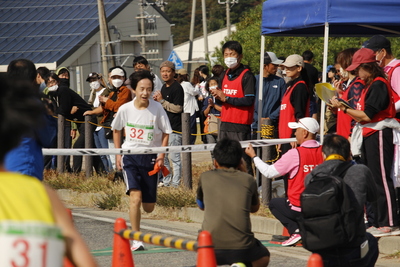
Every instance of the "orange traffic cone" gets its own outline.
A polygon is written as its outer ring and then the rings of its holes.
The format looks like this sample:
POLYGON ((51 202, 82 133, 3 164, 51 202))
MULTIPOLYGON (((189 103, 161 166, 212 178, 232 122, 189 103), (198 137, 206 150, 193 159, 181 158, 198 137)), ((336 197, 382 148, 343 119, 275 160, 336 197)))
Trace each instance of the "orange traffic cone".
POLYGON ((211 235, 208 231, 202 231, 199 235, 198 239, 197 260, 197 267, 215 267, 217 266, 215 254, 211 235))
MULTIPOLYGON (((63 266, 64 267, 75 267, 75 265, 71 263, 71 261, 66 257, 64 257, 63 266)), ((69 215, 71 219, 72 222, 72 211, 70 209, 66 209, 66 210, 69 215)))
POLYGON ((113 255, 112 256, 112 267, 134 267, 134 263, 132 253, 130 247, 129 239, 126 239, 117 234, 118 233, 122 230, 127 228, 126 222, 125 220, 121 218, 117 218, 115 222, 114 229, 113 255))
POLYGON ((324 266, 322 258, 319 254, 315 253, 313 253, 309 258, 308 260, 307 267, 322 267, 324 266))

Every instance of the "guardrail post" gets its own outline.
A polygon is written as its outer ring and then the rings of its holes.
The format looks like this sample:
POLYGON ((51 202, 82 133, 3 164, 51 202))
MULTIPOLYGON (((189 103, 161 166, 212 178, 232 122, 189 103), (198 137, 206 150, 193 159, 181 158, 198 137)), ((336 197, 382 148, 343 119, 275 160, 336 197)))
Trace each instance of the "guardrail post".
MULTIPOLYGON (((93 140, 92 126, 89 122, 91 121, 91 116, 89 115, 87 116, 85 116, 85 126, 84 124, 85 130, 85 148, 92 148, 93 140)), ((93 163, 93 156, 86 155, 85 157, 84 155, 85 161, 85 168, 86 178, 88 178, 92 176, 93 168, 92 169, 93 163)))
MULTIPOLYGON (((65 119, 63 115, 59 114, 58 115, 58 127, 57 144, 57 148, 64 148, 64 143, 65 133, 64 129, 65 125, 65 119)), ((65 170, 64 156, 58 155, 57 158, 57 170, 59 173, 63 173, 65 170)))
MULTIPOLYGON (((186 153, 181 153, 182 162, 182 166, 183 184, 186 188, 191 189, 192 189, 192 171, 191 167, 192 163, 191 152, 184 152, 186 153)), ((191 136, 190 127, 190 113, 182 113, 181 119, 182 121, 182 145, 190 145, 190 134, 191 136)))
MULTIPOLYGON (((272 194, 272 179, 267 179, 263 174, 262 176, 262 202, 264 205, 268 205, 270 200, 271 200, 272 194)), ((271 155, 272 149, 272 148, 276 146, 263 146, 262 149, 262 159, 264 162, 272 159, 271 155)), ((272 126, 272 122, 270 119, 266 118, 261 118, 261 125, 272 126)), ((272 134, 268 131, 270 133, 268 136, 264 136, 261 138, 265 139, 269 139, 273 138, 273 132, 272 130, 272 134)))

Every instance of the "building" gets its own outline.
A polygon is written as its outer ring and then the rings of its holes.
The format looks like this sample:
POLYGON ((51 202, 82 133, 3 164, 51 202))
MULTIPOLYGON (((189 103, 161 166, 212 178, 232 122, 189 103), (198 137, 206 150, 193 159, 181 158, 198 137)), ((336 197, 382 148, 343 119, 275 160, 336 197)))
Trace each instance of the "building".
MULTIPOLYGON (((52 71, 62 66, 67 67, 71 73, 71 88, 86 97, 89 93, 89 87, 85 80, 88 74, 93 71, 102 73, 102 67, 101 46, 99 29, 98 0, 55 0, 51 1, 37 0, 15 0, 11 1, 0 1, 0 72, 5 72, 10 61, 19 58, 31 59, 37 67, 46 66, 52 71)), ((108 68, 117 65, 123 66, 129 75, 132 71, 132 61, 134 56, 143 55, 148 59, 155 72, 159 71, 158 65, 169 56, 173 46, 171 31, 172 22, 153 0, 103 0, 105 13, 109 30, 110 40, 103 45, 113 47, 113 53, 106 55, 108 59, 108 68), (142 19, 146 34, 142 36, 142 19), (144 40, 145 50, 141 51, 144 40)))

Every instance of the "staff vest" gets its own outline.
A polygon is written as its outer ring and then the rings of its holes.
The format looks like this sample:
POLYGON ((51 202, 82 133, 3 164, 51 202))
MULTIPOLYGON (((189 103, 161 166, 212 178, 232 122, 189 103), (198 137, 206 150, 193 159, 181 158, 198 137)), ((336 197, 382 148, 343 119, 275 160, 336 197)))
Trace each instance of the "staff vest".
MULTIPOLYGON (((306 85, 305 81, 301 80, 296 83, 292 86, 287 89, 282 99, 281 104, 279 123, 279 138, 288 138, 292 137, 293 130, 288 127, 288 123, 291 122, 295 122, 297 121, 295 117, 295 110, 290 100, 292 92, 298 84, 302 83, 306 85)), ((310 100, 308 99, 306 106, 306 112, 305 117, 309 117, 309 112, 310 100)))
POLYGON ((292 179, 288 179, 288 198, 290 203, 294 206, 299 207, 301 206, 300 201, 300 196, 303 191, 305 187, 304 184, 304 180, 307 174, 309 174, 315 167, 323 162, 322 151, 322 146, 314 147, 303 147, 299 146, 297 150, 299 154, 299 166, 298 170, 296 174, 292 179))
MULTIPOLYGON (((362 112, 365 108, 365 99, 368 92, 372 84, 376 81, 381 81, 385 83, 388 92, 389 98, 389 103, 388 107, 384 110, 379 111, 371 120, 370 122, 359 122, 362 124, 372 123, 381 121, 387 118, 394 118, 396 114, 394 103, 393 90, 390 90, 390 86, 387 80, 381 77, 377 77, 372 81, 371 85, 362 91, 359 102, 357 104, 357 110, 362 110, 362 112)), ((363 130, 363 135, 364 137, 369 136, 378 131, 370 128, 364 127, 363 130)))
MULTIPOLYGON (((343 112, 343 111, 339 109, 337 115, 337 134, 342 136, 346 138, 347 139, 351 134, 351 123, 353 119, 348 115, 343 112)), ((364 81, 358 77, 356 77, 352 83, 348 86, 347 90, 343 93, 342 98, 347 101, 348 101, 348 97, 350 90, 353 90, 352 86, 353 87, 355 83, 362 83, 360 84, 365 85, 364 81)))
MULTIPOLYGON (((223 103, 221 113, 221 122, 226 122, 240 124, 249 125, 253 122, 254 105, 248 106, 235 106, 227 103, 223 103)), ((234 98, 240 98, 244 97, 244 94, 242 85, 243 75, 250 69, 245 69, 239 76, 232 81, 228 80, 229 69, 224 77, 222 85, 223 91, 225 95, 234 98)))

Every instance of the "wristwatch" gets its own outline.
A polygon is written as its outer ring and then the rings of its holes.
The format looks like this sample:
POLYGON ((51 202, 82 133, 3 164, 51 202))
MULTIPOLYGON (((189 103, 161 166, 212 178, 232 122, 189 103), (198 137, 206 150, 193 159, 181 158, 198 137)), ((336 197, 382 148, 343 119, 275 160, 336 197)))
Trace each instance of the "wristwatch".
POLYGON ((165 99, 162 99, 160 102, 162 105, 165 101, 165 99))
POLYGON ((227 102, 230 97, 228 96, 225 97, 225 102, 227 102))
POLYGON ((347 109, 349 108, 345 107, 343 111, 345 115, 346 113, 347 115, 347 109))

